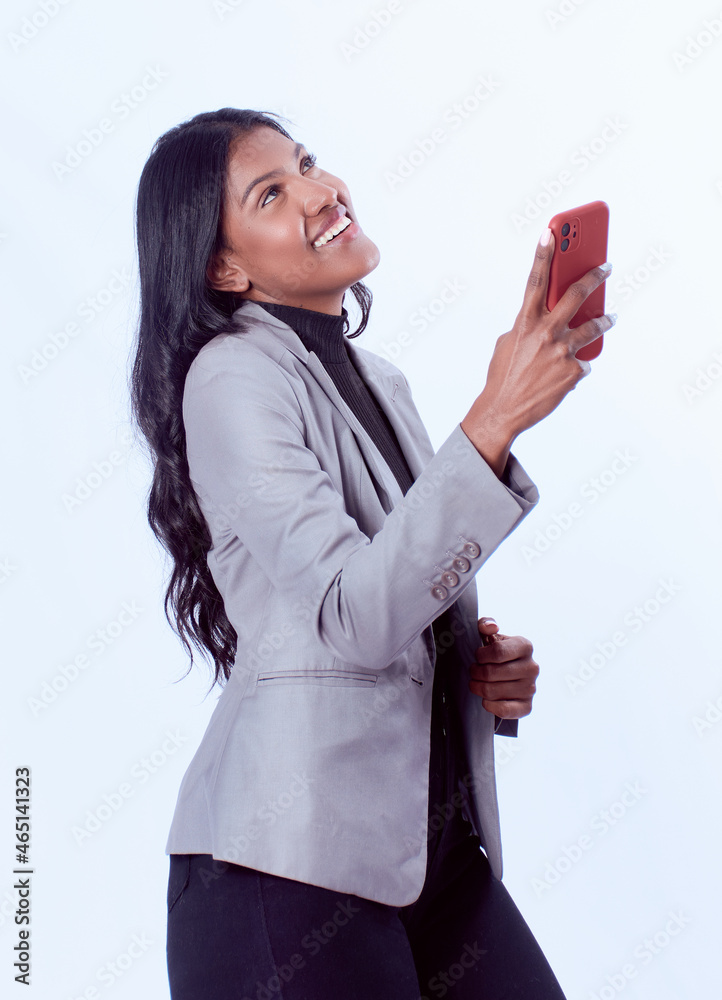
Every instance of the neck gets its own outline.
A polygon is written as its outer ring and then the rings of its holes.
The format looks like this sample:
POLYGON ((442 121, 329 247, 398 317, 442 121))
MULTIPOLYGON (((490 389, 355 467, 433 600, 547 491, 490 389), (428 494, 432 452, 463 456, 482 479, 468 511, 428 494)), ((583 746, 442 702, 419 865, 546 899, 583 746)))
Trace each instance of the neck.
POLYGON ((343 315, 343 302, 345 291, 343 292, 317 298, 310 298, 300 295, 282 300, 266 296, 252 289, 243 297, 263 305, 280 305, 309 310, 339 317, 343 315))

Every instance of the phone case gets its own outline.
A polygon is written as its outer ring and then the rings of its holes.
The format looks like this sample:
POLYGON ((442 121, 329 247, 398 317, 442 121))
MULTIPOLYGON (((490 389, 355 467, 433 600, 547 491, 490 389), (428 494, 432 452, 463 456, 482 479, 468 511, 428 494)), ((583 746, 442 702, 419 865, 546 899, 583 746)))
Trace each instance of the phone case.
MULTIPOLYGON (((547 298, 547 307, 552 310, 569 286, 583 276, 592 268, 606 262, 609 218, 609 206, 603 201, 595 201, 554 216, 549 223, 555 240, 554 254, 551 262, 547 298)), ((575 328, 587 320, 601 316, 605 311, 605 281, 590 294, 569 323, 570 327, 575 328)), ((600 355, 603 343, 603 335, 581 349, 575 355, 580 360, 592 360, 600 355)))

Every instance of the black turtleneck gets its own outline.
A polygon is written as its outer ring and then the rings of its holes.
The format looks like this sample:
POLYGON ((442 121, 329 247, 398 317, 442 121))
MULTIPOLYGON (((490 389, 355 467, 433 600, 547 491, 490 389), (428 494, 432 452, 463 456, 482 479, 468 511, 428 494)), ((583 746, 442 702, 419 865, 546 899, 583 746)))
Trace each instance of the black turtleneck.
POLYGON ((264 309, 293 328, 302 340, 307 349, 314 352, 322 362, 343 363, 348 359, 344 335, 344 328, 347 324, 348 314, 346 309, 342 307, 342 313, 338 315, 324 313, 304 308, 268 302, 258 302, 264 309))
MULTIPOLYGON (((273 303, 260 302, 264 309, 291 327, 297 334, 308 350, 316 354, 344 399, 356 415, 392 470, 404 496, 413 483, 414 479, 387 416, 354 365, 347 349, 344 333, 347 317, 345 307, 339 316, 301 308, 273 303)), ((459 719, 453 716, 449 691, 450 672, 462 669, 454 645, 455 632, 451 628, 450 608, 436 618, 432 624, 436 649, 436 665, 432 692, 431 743, 429 774, 429 812, 430 830, 427 871, 433 858, 448 804, 457 787, 457 779, 468 772, 459 719)), ((461 821, 457 810, 453 809, 454 820, 461 821)))

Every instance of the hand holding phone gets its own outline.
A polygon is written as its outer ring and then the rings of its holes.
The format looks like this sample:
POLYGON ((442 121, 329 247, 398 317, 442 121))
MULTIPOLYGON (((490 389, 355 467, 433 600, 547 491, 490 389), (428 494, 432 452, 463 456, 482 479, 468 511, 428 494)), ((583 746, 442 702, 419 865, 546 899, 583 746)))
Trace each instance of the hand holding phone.
MULTIPOLYGON (((566 249, 558 251, 551 229, 546 229, 537 245, 521 308, 510 330, 498 338, 488 367, 486 383, 460 424, 461 428, 496 475, 502 477, 514 441, 518 435, 547 416, 591 369, 586 359, 598 356, 602 334, 614 325, 617 316, 600 312, 591 318, 582 309, 612 271, 602 252, 599 265, 578 269, 575 262, 576 250, 570 255, 571 267, 566 264, 566 249), (550 292, 550 274, 554 257, 557 257, 555 282, 550 292), (570 291, 571 283, 579 294, 570 291)), ((582 228, 572 229, 571 222, 560 220, 558 239, 560 248, 568 235, 561 235, 567 223, 581 243, 582 228)), ((579 208, 571 219, 579 218, 579 208)), ((606 238, 601 245, 606 249, 606 238)))
MULTIPOLYGON (((609 218, 609 207, 604 201, 595 201, 554 215, 549 224, 555 240, 554 251, 550 267, 547 297, 547 309, 552 310, 570 286, 584 276, 589 270, 606 262, 609 218)), ((585 300, 568 324, 570 328, 575 328, 590 319, 604 315, 605 283, 601 283, 585 300)), ((596 340, 579 349, 575 356, 579 360, 589 361, 599 356, 603 343, 603 337, 599 336, 596 340)))

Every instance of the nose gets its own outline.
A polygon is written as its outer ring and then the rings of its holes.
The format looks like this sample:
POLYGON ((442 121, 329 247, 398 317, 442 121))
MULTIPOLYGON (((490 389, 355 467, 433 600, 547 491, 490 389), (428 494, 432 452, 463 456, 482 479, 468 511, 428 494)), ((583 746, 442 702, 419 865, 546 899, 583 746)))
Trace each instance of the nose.
POLYGON ((302 177, 298 179, 302 186, 301 194, 305 214, 309 217, 315 216, 325 209, 338 204, 338 188, 332 184, 322 180, 302 177))

